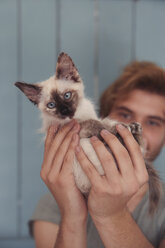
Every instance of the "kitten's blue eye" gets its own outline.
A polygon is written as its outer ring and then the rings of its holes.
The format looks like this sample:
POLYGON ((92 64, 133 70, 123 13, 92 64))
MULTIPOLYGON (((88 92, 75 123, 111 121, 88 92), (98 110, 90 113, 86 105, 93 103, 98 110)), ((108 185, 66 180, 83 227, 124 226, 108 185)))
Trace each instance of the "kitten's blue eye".
POLYGON ((64 95, 64 99, 69 100, 71 98, 72 94, 71 92, 66 92, 64 95))
POLYGON ((55 102, 49 102, 47 105, 47 107, 51 109, 55 108, 56 105, 55 102))

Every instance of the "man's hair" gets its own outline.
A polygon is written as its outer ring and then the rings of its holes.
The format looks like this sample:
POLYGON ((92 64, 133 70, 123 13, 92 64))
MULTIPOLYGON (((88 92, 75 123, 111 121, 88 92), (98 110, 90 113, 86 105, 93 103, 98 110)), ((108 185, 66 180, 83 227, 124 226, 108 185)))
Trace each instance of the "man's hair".
POLYGON ((103 93, 100 98, 100 116, 103 118, 108 116, 112 109, 116 101, 127 98, 130 92, 136 89, 138 89, 163 96, 165 96, 165 70, 153 63, 145 61, 140 62, 136 61, 134 61, 125 67, 123 71, 117 80, 108 87, 103 93))

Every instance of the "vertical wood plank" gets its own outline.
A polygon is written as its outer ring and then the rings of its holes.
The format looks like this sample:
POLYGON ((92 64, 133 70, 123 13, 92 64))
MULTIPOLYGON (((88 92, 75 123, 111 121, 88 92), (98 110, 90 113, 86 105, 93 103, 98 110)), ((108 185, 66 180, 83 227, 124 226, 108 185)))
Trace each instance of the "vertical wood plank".
POLYGON ((164 67, 165 67, 165 56, 163 51, 165 50, 165 34, 164 30, 165 16, 165 1, 161 1, 160 0, 156 1, 141 1, 137 2, 137 19, 136 38, 137 36, 136 43, 136 49, 137 59, 142 60, 148 60, 153 61, 164 67))
MULTIPOLYGON (((42 81, 53 75, 55 71, 55 53, 56 55, 55 46, 56 46, 55 41, 55 1, 51 0, 47 1, 43 0, 28 0, 30 1, 22 0, 22 22, 23 60, 23 74, 22 79, 26 82, 37 82, 42 81)), ((46 189, 40 178, 40 170, 43 157, 43 147, 42 136, 37 133, 37 131, 41 126, 41 122, 38 109, 34 106, 23 96, 22 100, 23 108, 23 118, 22 122, 23 128, 23 163, 22 194, 22 227, 21 225, 22 235, 28 235, 27 222, 30 217, 39 198, 46 189)))
POLYGON ((132 58, 132 11, 133 1, 111 1, 102 0, 100 3, 100 30, 99 49, 100 47, 99 54, 100 54, 99 59, 99 83, 100 81, 99 87, 100 93, 112 82, 118 77, 121 70, 132 58))
POLYGON ((1 53, 0 62, 0 82, 1 86, 0 95, 0 111, 1 115, 0 128, 0 162, 0 207, 0 237, 16 236, 17 230, 17 226, 16 228, 17 218, 17 151, 17 92, 14 83, 17 78, 17 40, 16 33, 17 35, 16 18, 16 0, 10 1, 11 0, 0 1, 0 28, 1 32, 0 35, 0 55, 1 53))

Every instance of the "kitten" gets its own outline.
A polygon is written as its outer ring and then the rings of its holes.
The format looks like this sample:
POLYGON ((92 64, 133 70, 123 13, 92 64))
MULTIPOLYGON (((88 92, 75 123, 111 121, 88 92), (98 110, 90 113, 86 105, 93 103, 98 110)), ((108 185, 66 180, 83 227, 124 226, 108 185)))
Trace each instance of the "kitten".
MULTIPOLYGON (((73 119, 71 118, 77 119, 80 124, 81 128, 79 135, 80 135, 80 143, 88 157, 101 175, 105 175, 103 169, 90 142, 89 137, 97 136, 104 142, 100 135, 101 129, 106 129, 117 136, 122 143, 124 144, 115 127, 118 122, 107 118, 100 120, 97 116, 92 102, 84 96, 84 84, 71 58, 66 53, 61 53, 58 58, 57 63, 55 76, 50 77, 48 80, 34 84, 29 84, 22 82, 16 82, 15 84, 28 98, 32 102, 40 109, 43 121, 42 130, 46 133, 50 125, 56 124, 58 123, 62 125, 73 119)), ((146 163, 146 167, 148 171, 149 175, 150 203, 149 212, 153 213, 159 201, 160 195, 160 182, 159 177, 152 165, 146 163)), ((75 157, 75 159, 73 166, 73 172, 76 184, 82 193, 86 195, 89 192, 91 185, 88 179, 75 157)), ((142 143, 141 126, 137 123, 132 123, 128 125, 123 124, 130 130, 142 149, 142 143)))

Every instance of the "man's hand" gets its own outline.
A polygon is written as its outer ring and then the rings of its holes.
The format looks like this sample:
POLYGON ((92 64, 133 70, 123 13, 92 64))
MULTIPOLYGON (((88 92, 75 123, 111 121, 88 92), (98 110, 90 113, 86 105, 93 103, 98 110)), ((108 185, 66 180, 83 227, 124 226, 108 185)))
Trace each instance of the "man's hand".
POLYGON ((41 177, 53 195, 56 200, 58 204, 60 209, 61 215, 63 221, 69 223, 69 225, 79 222, 86 220, 87 216, 87 209, 85 201, 82 195, 75 185, 75 181, 73 176, 72 169, 75 153, 75 147, 77 146, 79 137, 77 133, 79 132, 80 126, 75 121, 71 121, 70 123, 63 126, 62 128, 58 129, 58 126, 53 126, 49 128, 45 143, 44 158, 41 171, 41 177))
POLYGON ((104 177, 99 174, 91 163, 86 156, 81 147, 78 147, 76 154, 78 160, 84 171, 88 177, 91 183, 91 188, 88 199, 88 208, 91 215, 93 219, 97 221, 102 222, 123 216, 127 210, 127 205, 130 200, 148 180, 148 174, 145 165, 144 160, 142 155, 138 144, 135 140, 130 132, 123 126, 120 125, 116 128, 123 139, 126 146, 126 149, 115 136, 105 130, 101 132, 101 135, 109 147, 113 154, 110 153, 99 139, 95 137, 91 137, 91 142, 102 165, 105 173, 104 177))

